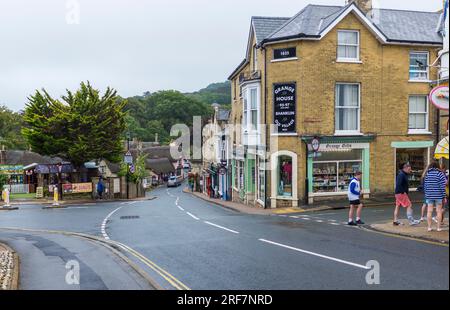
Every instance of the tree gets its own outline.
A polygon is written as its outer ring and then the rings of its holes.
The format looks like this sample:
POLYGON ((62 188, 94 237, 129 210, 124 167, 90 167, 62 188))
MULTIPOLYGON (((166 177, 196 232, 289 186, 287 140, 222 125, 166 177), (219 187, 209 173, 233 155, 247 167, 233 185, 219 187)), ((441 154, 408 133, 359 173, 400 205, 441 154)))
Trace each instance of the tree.
POLYGON ((82 82, 79 89, 74 93, 68 90, 66 95, 59 100, 52 98, 43 88, 42 92, 36 91, 34 95, 30 97, 25 109, 24 118, 26 127, 21 131, 33 150, 43 155, 54 156, 59 156, 71 162, 78 167, 91 160, 100 160, 104 159, 114 162, 119 162, 123 151, 122 136, 125 129, 125 115, 124 108, 127 100, 120 100, 116 91, 108 87, 104 95, 100 97, 100 92, 92 87, 89 82, 82 82))
POLYGON ((22 116, 18 113, 13 112, 4 106, 0 106, 0 145, 4 145, 10 149, 16 149, 23 150, 27 148, 27 143, 21 133, 21 128, 23 127, 23 123, 22 116))

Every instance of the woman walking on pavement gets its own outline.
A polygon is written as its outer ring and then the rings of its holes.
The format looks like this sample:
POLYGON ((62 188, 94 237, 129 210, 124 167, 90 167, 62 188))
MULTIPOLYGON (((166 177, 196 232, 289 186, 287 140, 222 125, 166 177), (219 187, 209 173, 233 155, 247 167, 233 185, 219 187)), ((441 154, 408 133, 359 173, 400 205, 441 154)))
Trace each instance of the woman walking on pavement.
POLYGON ((434 161, 428 166, 426 175, 424 181, 424 186, 425 196, 428 207, 428 214, 427 218, 428 226, 428 231, 431 232, 432 230, 432 216, 434 207, 436 207, 437 215, 437 230, 438 232, 442 231, 441 227, 443 214, 443 202, 446 197, 446 188, 447 180, 445 174, 441 171, 440 171, 438 162, 434 161))
POLYGON ((413 217, 413 213, 412 204, 409 197, 409 175, 411 171, 411 166, 409 163, 405 163, 400 166, 400 171, 398 175, 396 180, 395 197, 396 201, 396 205, 394 213, 394 223, 393 221, 394 226, 402 225, 398 220, 398 218, 400 207, 403 207, 407 209, 407 217, 410 225, 412 226, 420 224, 420 221, 416 221, 413 217))

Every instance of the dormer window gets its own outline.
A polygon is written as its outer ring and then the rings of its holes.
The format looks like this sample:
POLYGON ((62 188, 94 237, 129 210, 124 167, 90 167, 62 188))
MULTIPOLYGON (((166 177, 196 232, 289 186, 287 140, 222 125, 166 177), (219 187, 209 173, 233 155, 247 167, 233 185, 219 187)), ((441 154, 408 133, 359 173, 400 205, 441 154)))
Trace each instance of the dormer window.
POLYGON ((338 33, 337 61, 350 62, 356 62, 360 61, 360 44, 359 31, 347 30, 339 30, 338 33))

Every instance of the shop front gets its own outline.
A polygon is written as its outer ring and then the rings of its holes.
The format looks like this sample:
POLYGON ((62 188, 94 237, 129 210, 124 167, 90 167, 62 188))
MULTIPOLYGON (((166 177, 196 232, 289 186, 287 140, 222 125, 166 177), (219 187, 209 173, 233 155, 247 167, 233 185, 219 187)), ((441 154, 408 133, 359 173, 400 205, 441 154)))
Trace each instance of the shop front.
POLYGON ((308 202, 313 203, 315 199, 320 197, 341 196, 346 196, 348 192, 348 187, 356 172, 359 171, 363 173, 362 181, 361 181, 363 197, 367 199, 370 194, 370 142, 374 139, 371 137, 365 137, 363 138, 317 138, 309 140, 309 152, 307 161, 308 189, 308 202), (314 139, 314 147, 311 145, 314 139))
POLYGON ((24 184, 24 167, 21 165, 0 165, 0 174, 3 174, 7 175, 9 184, 12 185, 24 184))
POLYGON ((431 158, 431 151, 434 145, 434 141, 403 141, 401 142, 394 142, 390 145, 395 149, 395 176, 397 176, 400 165, 404 163, 409 163, 412 170, 410 176, 410 187, 412 191, 416 190, 419 186, 421 181, 420 181, 424 171, 430 162, 431 158))

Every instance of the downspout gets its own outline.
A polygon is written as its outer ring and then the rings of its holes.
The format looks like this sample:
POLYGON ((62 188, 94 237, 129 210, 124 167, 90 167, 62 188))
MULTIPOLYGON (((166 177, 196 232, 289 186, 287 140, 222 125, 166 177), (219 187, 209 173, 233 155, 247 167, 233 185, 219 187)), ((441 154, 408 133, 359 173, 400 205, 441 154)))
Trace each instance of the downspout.
POLYGON ((268 175, 267 170, 267 152, 269 143, 268 140, 269 135, 268 132, 270 129, 270 127, 268 131, 267 120, 267 51, 263 45, 262 48, 263 52, 264 50, 264 116, 265 136, 265 140, 264 161, 265 167, 264 172, 265 176, 264 181, 265 182, 264 189, 265 189, 264 196, 264 209, 268 209, 268 199, 267 194, 268 190, 267 185, 268 184, 267 179, 268 175))

